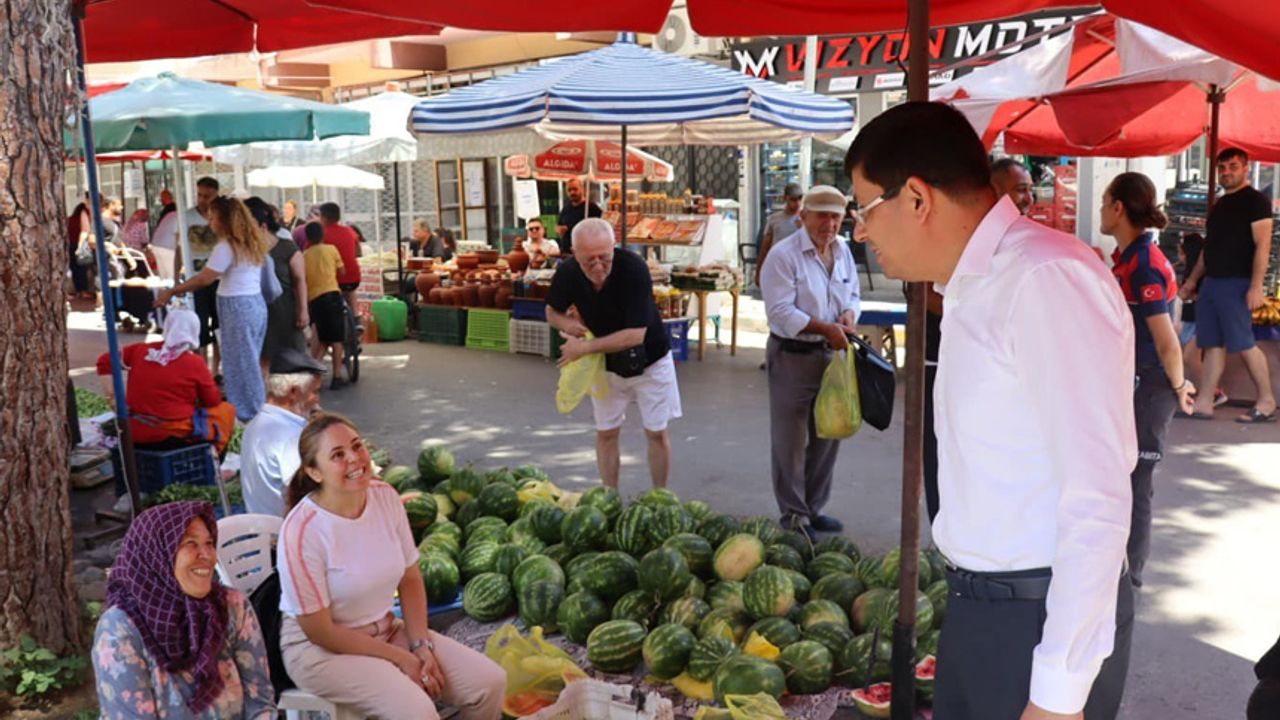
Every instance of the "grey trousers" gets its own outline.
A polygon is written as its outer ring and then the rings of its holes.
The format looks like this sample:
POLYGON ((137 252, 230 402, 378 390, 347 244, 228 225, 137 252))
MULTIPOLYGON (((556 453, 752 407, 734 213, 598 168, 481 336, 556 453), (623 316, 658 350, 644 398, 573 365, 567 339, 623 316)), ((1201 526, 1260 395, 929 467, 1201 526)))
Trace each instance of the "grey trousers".
POLYGON ((1149 557, 1152 524, 1153 476, 1157 463, 1162 459, 1166 434, 1177 407, 1177 398, 1170 389, 1163 367, 1157 366, 1139 370, 1134 396, 1134 405, 1139 455, 1137 464, 1131 475, 1133 503, 1131 515, 1131 529, 1127 549, 1130 574, 1136 588, 1142 586, 1144 568, 1149 557))
POLYGON ((813 415, 813 410, 823 373, 833 354, 829 351, 800 354, 784 352, 775 338, 769 337, 766 350, 770 405, 772 476, 775 498, 782 515, 816 516, 829 499, 839 442, 817 438, 813 415))

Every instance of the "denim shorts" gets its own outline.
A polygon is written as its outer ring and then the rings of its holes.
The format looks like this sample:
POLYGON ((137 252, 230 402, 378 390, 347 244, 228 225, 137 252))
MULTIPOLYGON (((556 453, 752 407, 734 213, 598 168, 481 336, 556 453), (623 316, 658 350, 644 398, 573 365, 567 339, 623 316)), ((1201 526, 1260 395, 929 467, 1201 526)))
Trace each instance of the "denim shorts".
POLYGON ((1252 327, 1252 315, 1248 308, 1246 297, 1250 283, 1248 278, 1204 278, 1199 290, 1196 315, 1196 337, 1200 348, 1225 348, 1228 353, 1239 353, 1254 348, 1255 342, 1252 327))

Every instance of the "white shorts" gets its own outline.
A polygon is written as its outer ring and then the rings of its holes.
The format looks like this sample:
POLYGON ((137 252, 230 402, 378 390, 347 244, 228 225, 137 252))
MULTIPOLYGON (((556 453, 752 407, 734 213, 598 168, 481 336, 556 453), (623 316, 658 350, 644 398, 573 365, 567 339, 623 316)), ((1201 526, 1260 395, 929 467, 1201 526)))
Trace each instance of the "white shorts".
POLYGON ((660 432, 666 430, 670 420, 681 417, 682 412, 674 362, 669 351, 665 356, 645 369, 641 375, 628 378, 623 378, 613 373, 606 373, 609 383, 609 393, 602 399, 592 398, 596 429, 601 432, 621 428, 625 420, 627 406, 634 400, 639 407, 643 427, 649 432, 660 432))

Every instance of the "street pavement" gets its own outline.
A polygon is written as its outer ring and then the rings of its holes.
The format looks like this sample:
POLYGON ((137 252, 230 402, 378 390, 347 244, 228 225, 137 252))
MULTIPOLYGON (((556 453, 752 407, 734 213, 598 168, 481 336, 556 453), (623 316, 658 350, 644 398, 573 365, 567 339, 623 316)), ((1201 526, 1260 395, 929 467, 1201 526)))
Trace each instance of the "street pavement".
MULTIPOLYGON (((1157 471, 1152 556, 1140 605, 1129 685, 1121 717, 1126 720, 1172 720, 1181 718, 1240 717, 1253 684, 1252 665, 1280 635, 1280 579, 1273 554, 1280 545, 1280 426, 1242 426, 1230 421, 1238 411, 1224 407, 1215 422, 1173 421, 1167 456, 1157 471)), ((412 465, 423 442, 447 444, 460 460, 485 468, 533 463, 545 469, 559 486, 578 491, 596 484, 593 428, 587 403, 566 417, 556 413, 553 396, 558 372, 550 360, 405 341, 367 345, 359 385, 323 394, 323 407, 352 417, 365 435, 391 451, 395 463, 412 465)), ((770 489, 766 377, 761 370, 763 335, 745 333, 737 357, 729 357, 726 323, 723 350, 709 349, 706 363, 686 362, 678 366, 684 417, 672 423, 673 466, 671 488, 684 499, 706 499, 716 510, 736 514, 777 514, 770 489)), ((882 433, 868 427, 842 445, 829 512, 844 521, 847 533, 867 552, 881 553, 900 542, 902 428, 900 411, 892 428, 882 433)), ((105 347, 100 318, 72 312, 69 349, 73 378, 79 386, 96 387, 91 364, 105 347)), ((632 497, 649 487, 642 430, 632 412, 623 433, 622 493, 632 497)))

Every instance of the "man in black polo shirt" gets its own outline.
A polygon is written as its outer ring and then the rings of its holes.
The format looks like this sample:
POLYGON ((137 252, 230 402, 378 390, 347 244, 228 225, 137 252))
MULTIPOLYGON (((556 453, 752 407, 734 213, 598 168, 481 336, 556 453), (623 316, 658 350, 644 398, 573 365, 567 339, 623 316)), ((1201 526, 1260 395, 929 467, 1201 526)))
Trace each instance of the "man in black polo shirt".
POLYGON ((1198 385, 1203 391, 1198 395, 1191 418, 1212 419, 1214 407, 1213 388, 1217 387, 1224 369, 1227 353, 1239 354, 1257 389, 1255 406, 1236 421, 1244 423, 1267 423, 1276 421, 1276 402, 1272 389, 1266 357, 1255 343, 1252 328, 1252 311, 1264 303, 1263 282, 1269 260, 1273 221, 1270 200, 1248 184, 1249 160, 1245 151, 1228 147, 1217 156, 1217 173, 1225 194, 1216 201, 1207 219, 1205 245, 1199 261, 1184 283, 1179 294, 1185 300, 1196 299, 1196 341, 1204 352, 1204 369, 1198 385))
POLYGON ((671 452, 667 423, 682 414, 674 364, 660 315, 653 299, 651 278, 646 263, 632 252, 614 247, 613 227, 599 217, 580 221, 573 233, 573 257, 562 263, 556 271, 547 299, 546 320, 566 338, 559 363, 561 367, 585 355, 596 352, 605 354, 609 389, 605 398, 592 398, 597 434, 597 462, 602 481, 607 487, 618 488, 620 464, 619 436, 628 404, 634 401, 638 406, 648 442, 648 462, 654 487, 667 486, 671 452), (569 315, 570 306, 576 307, 576 315, 569 315))
POLYGON ((582 183, 579 179, 570 179, 566 185, 566 193, 570 201, 560 210, 557 222, 557 231, 558 243, 562 254, 568 255, 572 249, 573 231, 577 224, 587 217, 602 217, 601 208, 595 203, 588 200, 582 183))

